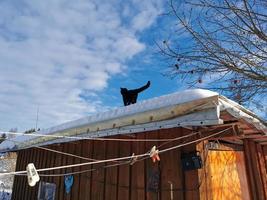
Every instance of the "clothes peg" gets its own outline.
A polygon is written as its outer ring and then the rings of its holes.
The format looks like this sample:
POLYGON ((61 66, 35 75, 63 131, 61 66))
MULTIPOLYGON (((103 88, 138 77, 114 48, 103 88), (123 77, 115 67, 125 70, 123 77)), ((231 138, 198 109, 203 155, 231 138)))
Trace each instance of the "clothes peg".
POLYGON ((153 162, 155 163, 156 161, 160 161, 160 158, 158 154, 159 152, 160 151, 156 149, 156 146, 153 146, 150 152, 150 156, 153 162))
POLYGON ((35 186, 38 181, 39 183, 40 178, 35 167, 33 163, 29 163, 26 168, 28 180, 29 187, 30 186, 32 187, 35 186))
POLYGON ((137 155, 136 157, 134 153, 133 153, 130 160, 130 165, 133 165, 137 160, 137 155))

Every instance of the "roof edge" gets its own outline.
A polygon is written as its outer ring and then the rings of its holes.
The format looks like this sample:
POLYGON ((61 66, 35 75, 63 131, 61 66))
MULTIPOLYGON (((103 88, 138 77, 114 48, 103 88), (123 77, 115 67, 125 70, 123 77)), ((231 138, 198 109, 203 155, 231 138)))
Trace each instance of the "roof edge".
POLYGON ((221 111, 225 110, 230 114, 235 117, 239 119, 241 118, 248 122, 250 124, 254 125, 256 129, 257 129, 267 135, 267 125, 266 121, 265 121, 259 117, 254 113, 241 105, 231 100, 224 96, 220 95, 219 97, 219 101, 221 105, 221 111))

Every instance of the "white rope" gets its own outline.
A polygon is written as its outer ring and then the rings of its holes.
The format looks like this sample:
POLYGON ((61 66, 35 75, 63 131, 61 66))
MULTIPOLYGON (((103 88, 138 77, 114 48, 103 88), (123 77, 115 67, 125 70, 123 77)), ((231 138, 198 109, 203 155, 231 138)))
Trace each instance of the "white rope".
MULTIPOLYGON (((47 137, 52 138, 69 139, 87 140, 104 141, 110 141, 127 142, 161 142, 172 141, 173 139, 174 138, 162 139, 131 139, 113 138, 97 138, 87 137, 73 136, 55 135, 49 135, 34 133, 26 133, 28 134, 22 133, 4 132, 0 132, 0 134, 7 134, 25 136, 32 136, 47 137)), ((194 133, 187 135, 181 137, 181 139, 200 133, 201 132, 194 132, 194 133)), ((19 142, 22 143, 24 142, 19 142)), ((14 140, 13 142, 15 142, 14 140)))
MULTIPOLYGON (((49 151, 60 154, 69 156, 77 158, 86 160, 91 161, 98 161, 95 159, 89 158, 80 156, 73 154, 68 153, 47 148, 38 146, 33 146, 33 148, 36 148, 49 151)), ((167 141, 168 143, 171 142, 183 139, 189 137, 190 137, 199 133, 201 132, 196 132, 183 136, 175 138, 173 138, 167 141)), ((15 140, 5 139, 12 142, 13 142, 17 144, 19 144, 22 142, 13 141, 15 140)))
MULTIPOLYGON (((92 162, 81 163, 69 165, 54 167, 48 168, 38 169, 35 171, 41 172, 53 170, 64 169, 83 166, 89 165, 98 164, 109 162, 118 161, 129 159, 133 156, 128 156, 126 157, 122 157, 110 159, 94 161, 92 162)), ((0 176, 3 175, 10 175, 23 174, 27 172, 26 169, 25 171, 21 171, 5 173, 1 173, 0 176)), ((136 157, 142 157, 150 155, 147 153, 142 154, 136 155, 136 157)))
MULTIPOLYGON (((94 168, 92 169, 91 169, 79 171, 67 173, 57 174, 39 174, 40 177, 54 177, 63 176, 72 175, 85 173, 99 170, 99 168, 94 168)), ((129 164, 129 161, 124 161, 126 162, 123 162, 116 164, 107 165, 102 167, 103 168, 107 168, 119 166, 129 164)), ((27 174, 19 174, 24 176, 27 174)))
MULTIPOLYGON (((37 169, 38 172, 41 172, 53 170, 70 168, 84 166, 90 165, 103 163, 116 161, 120 161, 130 159, 132 158, 132 156, 128 156, 126 157, 122 157, 110 159, 94 161, 92 162, 81 163, 69 165, 60 166, 56 167, 46 168, 41 169, 37 169)), ((161 150, 159 150, 159 154, 163 153, 188 145, 202 141, 220 134, 226 131, 231 129, 232 127, 226 129, 210 135, 187 143, 178 145, 176 146, 161 150)), ((27 174, 27 171, 16 171, 18 172, 14 172, 0 173, 0 176, 7 175, 27 174)), ((149 156, 149 153, 145 153, 143 154, 135 155, 135 157, 140 158, 142 158, 146 156, 149 156)))
MULTIPOLYGON (((215 136, 220 134, 228 130, 232 129, 232 127, 230 127, 226 129, 210 135, 196 140, 186 143, 186 145, 188 145, 202 141, 215 136)), ((159 151, 159 153, 162 153, 176 149, 183 146, 186 146, 182 144, 180 145, 179 145, 172 147, 162 150, 159 151)))
MULTIPOLYGON (((53 177, 64 176, 71 175, 80 174, 88 172, 95 171, 99 170, 100 168, 95 168, 91 169, 85 170, 73 172, 60 174, 39 174, 40 177, 53 177)), ((131 163, 128 161, 123 161, 125 162, 121 162, 117 164, 114 164, 106 165, 102 167, 101 168, 108 168, 118 166, 125 165, 131 163)), ((27 174, 17 174, 15 175, 22 176, 27 176, 27 174)), ((137 160, 136 162, 142 161, 144 159, 139 159, 141 160, 137 160)))
MULTIPOLYGON (((224 132, 231 129, 231 127, 229 128, 213 134, 212 135, 201 138, 200 139, 189 142, 179 145, 166 149, 159 151, 159 154, 168 151, 175 149, 198 142, 214 136, 215 136, 224 132)), ((80 171, 67 173, 59 174, 38 174, 42 177, 55 177, 69 175, 81 174, 84 173, 99 170, 94 168, 95 169, 91 169, 80 171)), ((121 166, 119 165, 129 164, 129 161, 126 161, 126 162, 119 164, 108 165, 103 167, 103 168, 107 168, 115 166, 121 166)), ((151 157, 149 156, 142 158, 136 161, 137 162, 145 160, 151 157)), ((149 154, 149 153, 150 152, 146 153, 149 154)), ((26 174, 21 174, 24 175, 26 174)))
MULTIPOLYGON (((69 156, 77 158, 82 159, 89 161, 96 161, 96 159, 89 158, 76 155, 60 151, 59 151, 52 149, 47 148, 39 146, 33 146, 30 148, 35 148, 44 150, 60 154, 69 156)), ((5 139, 8 141, 16 143, 14 144, 19 144, 23 142, 13 141, 15 140, 5 139)))
MULTIPOLYGON (((73 154, 67 153, 60 151, 58 151, 53 149, 45 148, 46 147, 33 146, 36 148, 45 150, 53 152, 60 154, 69 156, 78 158, 91 161, 96 161, 96 159, 88 158, 80 156, 73 154)), ((201 132, 195 132, 184 136, 173 138, 170 140, 167 141, 170 142, 171 142, 180 140, 185 138, 190 137, 199 133, 201 132)), ((10 139, 9 141, 11 141, 10 139)))
POLYGON ((77 155, 64 152, 51 149, 43 147, 35 146, 33 147, 36 148, 44 150, 49 151, 60 154, 69 156, 85 160, 90 161, 96 161, 96 159, 89 158, 80 156, 77 155))
MULTIPOLYGON (((82 159, 89 161, 97 161, 97 159, 89 158, 80 156, 73 154, 60 151, 59 151, 52 149, 47 148, 43 147, 35 146, 33 147, 36 148, 44 150, 49 151, 60 154, 68 156, 77 158, 82 159)), ((118 161, 113 161, 116 162, 118 161)))

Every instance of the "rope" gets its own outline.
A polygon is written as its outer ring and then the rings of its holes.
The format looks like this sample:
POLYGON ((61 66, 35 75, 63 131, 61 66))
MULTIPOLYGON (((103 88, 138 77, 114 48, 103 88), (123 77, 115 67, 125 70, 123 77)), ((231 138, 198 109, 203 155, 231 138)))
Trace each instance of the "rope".
MULTIPOLYGON (((7 134, 25 136, 36 136, 53 138, 74 139, 83 140, 108 141, 128 142, 163 142, 172 141, 173 139, 174 138, 162 139, 130 139, 112 138, 94 138, 88 137, 72 136, 54 135, 49 135, 33 133, 26 133, 28 134, 22 133, 4 132, 0 132, 0 134, 7 134)), ((194 133, 184 136, 181 137, 181 139, 200 133, 201 132, 194 132, 194 133)), ((19 142, 22 143, 24 142, 19 142)), ((13 142, 15 142, 14 140, 13 142)))
MULTIPOLYGON (((202 141, 209 138, 213 137, 222 133, 231 129, 233 128, 231 127, 230 127, 226 129, 210 135, 196 140, 189 142, 186 144, 188 145, 202 141)), ((172 147, 162 150, 159 151, 159 153, 162 153, 176 149, 180 147, 181 147, 181 145, 177 145, 177 146, 172 147)))
MULTIPOLYGON (((32 146, 35 148, 49 151, 60 154, 69 156, 77 158, 86 160, 91 161, 98 161, 95 159, 89 158, 76 155, 64 152, 51 149, 43 147, 37 146, 32 146)), ((159 146, 159 147, 166 144, 171 142, 180 140, 185 138, 190 137, 199 133, 200 132, 196 132, 183 136, 171 139, 168 139, 168 141, 159 146)), ((16 143, 16 144, 20 144, 21 142, 14 141, 12 140, 6 139, 6 140, 16 143)), ((149 153, 148 151, 147 153, 149 153)))
POLYGON ((64 152, 51 149, 43 147, 36 146, 33 148, 36 148, 44 150, 49 151, 60 154, 69 156, 85 160, 90 161, 96 161, 96 159, 89 158, 76 155, 64 152))
MULTIPOLYGON (((75 155, 73 154, 67 153, 60 151, 55 150, 43 147, 35 146, 34 147, 36 148, 45 150, 61 154, 73 157, 82 159, 92 161, 96 161, 96 159, 88 158, 80 156, 75 155)), ((196 132, 183 136, 174 138, 169 140, 168 138, 168 142, 164 143, 163 144, 158 147, 160 147, 167 144, 168 143, 175 141, 177 141, 185 138, 190 137, 199 133, 200 132, 196 132)), ((10 139, 9 141, 11 141, 10 139)))
MULTIPOLYGON (((97 161, 97 159, 90 158, 79 156, 77 155, 64 152, 51 149, 43 147, 35 146, 33 147, 36 148, 44 150, 49 151, 60 154, 68 156, 77 158, 89 161, 97 161)), ((113 161, 116 162, 118 161, 113 161)))
MULTIPOLYGON (((92 162, 81 163, 69 165, 60 166, 56 167, 46 168, 41 169, 37 169, 38 172, 41 172, 53 170, 64 169, 83 166, 89 165, 98 164, 109 162, 125 160, 127 159, 127 160, 131 158, 133 156, 128 156, 126 157, 122 157, 110 159, 94 161, 92 162)), ((5 173, 1 173, 0 176, 3 175, 12 175, 23 174, 27 173, 26 169, 25 171, 21 171, 5 173)), ((142 154, 136 155, 136 157, 140 157, 149 156, 149 154, 146 153, 142 154)))
MULTIPOLYGON (((109 162, 127 160, 132 158, 132 156, 128 156, 126 157, 122 157, 110 159, 94 161, 92 162, 81 163, 69 165, 60 166, 56 167, 46 168, 41 169, 37 169, 38 172, 41 172, 53 170, 70 168, 84 166, 96 164, 99 164, 109 162)), ((199 142, 215 136, 227 131, 228 129, 229 131, 232 127, 226 129, 210 135, 187 143, 178 145, 176 146, 161 150, 159 150, 159 154, 167 152, 184 146, 199 142)), ((0 176, 7 175, 12 175, 25 174, 28 172, 26 171, 18 171, 16 172, 12 172, 0 173, 0 176)), ((145 153, 143 154, 135 155, 136 159, 137 158, 149 157, 149 153, 145 153)), ((64 175, 66 174, 61 174, 64 175)))

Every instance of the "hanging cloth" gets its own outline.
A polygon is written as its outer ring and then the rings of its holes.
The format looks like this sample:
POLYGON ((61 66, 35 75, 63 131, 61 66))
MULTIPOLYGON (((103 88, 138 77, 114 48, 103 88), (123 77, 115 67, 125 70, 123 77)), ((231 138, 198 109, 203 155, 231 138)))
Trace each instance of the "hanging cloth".
POLYGON ((65 190, 67 194, 69 194, 71 190, 72 184, 73 186, 73 182, 74 180, 73 175, 67 175, 65 176, 64 176, 65 190))

